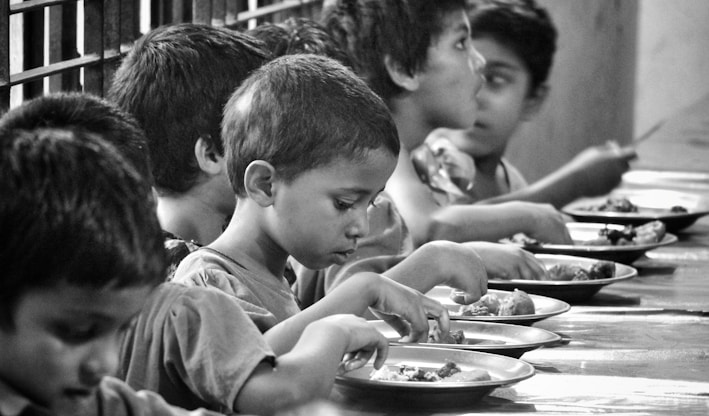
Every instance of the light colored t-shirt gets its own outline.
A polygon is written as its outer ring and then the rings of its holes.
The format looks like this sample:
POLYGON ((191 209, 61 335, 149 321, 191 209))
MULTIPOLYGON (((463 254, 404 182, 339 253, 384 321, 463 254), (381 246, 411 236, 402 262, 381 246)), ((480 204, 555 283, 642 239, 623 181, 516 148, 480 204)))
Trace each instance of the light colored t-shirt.
MULTIPOLYGON (((217 416, 221 414, 201 409, 190 411, 169 405, 164 399, 154 392, 146 391, 135 391, 122 381, 111 377, 106 377, 100 382, 95 396, 86 403, 87 408, 77 409, 76 414, 88 414, 98 416, 217 416)), ((26 410, 38 415, 45 414, 49 416, 53 413, 35 404, 0 380, 0 416, 17 416, 26 410)))
POLYGON ((277 324, 300 312, 301 310, 287 280, 283 277, 277 278, 264 271, 264 267, 245 256, 233 259, 208 247, 203 247, 186 256, 176 270, 173 281, 179 283, 192 286, 210 286, 218 289, 241 300, 240 305, 261 331, 265 332, 277 324))
POLYGON ((160 285, 148 299, 137 320, 124 337, 121 353, 120 377, 136 390, 146 389, 157 392, 170 404, 188 409, 201 407, 231 414, 238 393, 257 365, 265 360, 274 364, 274 354, 258 329, 240 307, 240 301, 212 288, 193 287, 167 282, 160 285))

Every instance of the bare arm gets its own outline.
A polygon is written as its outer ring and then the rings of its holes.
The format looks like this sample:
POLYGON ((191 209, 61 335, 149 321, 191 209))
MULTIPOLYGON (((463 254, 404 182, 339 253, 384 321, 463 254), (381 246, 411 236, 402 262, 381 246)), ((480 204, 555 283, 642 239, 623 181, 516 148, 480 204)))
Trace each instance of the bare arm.
POLYGON ((557 209, 581 197, 602 195, 609 192, 619 184, 623 175, 629 168, 629 161, 637 156, 634 149, 630 147, 621 148, 616 145, 610 145, 590 147, 579 154, 572 160, 555 171, 534 183, 520 190, 480 201, 479 203, 490 204, 517 200, 553 204, 557 209))
POLYGON ((259 364, 240 391, 236 399, 234 410, 243 413, 269 415, 279 410, 305 403, 318 398, 327 398, 332 388, 336 374, 343 371, 349 371, 362 366, 376 353, 375 368, 380 368, 386 358, 389 342, 363 319, 350 315, 334 315, 314 322, 306 327, 291 351, 278 356, 275 368, 266 363, 259 364), (342 359, 349 353, 353 353, 353 358, 342 365, 342 359))
POLYGON ((550 205, 521 202, 510 202, 493 205, 454 205, 442 207, 437 204, 426 185, 420 181, 409 159, 409 153, 402 149, 395 171, 387 184, 387 190, 393 199, 411 232, 416 245, 435 240, 446 240, 461 242, 477 240, 494 241, 522 232, 542 241, 571 244, 571 239, 565 226, 563 216, 550 205))

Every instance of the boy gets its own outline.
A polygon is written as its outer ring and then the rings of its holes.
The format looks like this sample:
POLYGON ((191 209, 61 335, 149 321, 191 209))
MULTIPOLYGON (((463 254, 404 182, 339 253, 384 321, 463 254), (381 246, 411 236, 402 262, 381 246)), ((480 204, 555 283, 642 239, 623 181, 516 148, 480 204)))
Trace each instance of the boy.
POLYGON ((154 29, 137 41, 116 72, 108 95, 110 100, 135 117, 146 132, 158 199, 158 217, 163 228, 177 239, 187 241, 191 252, 196 246, 210 243, 221 233, 234 209, 235 200, 223 169, 223 149, 219 133, 222 109, 229 96, 247 75, 266 61, 268 54, 257 40, 234 31, 195 24, 178 24, 154 29))
POLYGON ((118 380, 107 377, 116 370, 118 345, 121 334, 156 285, 162 280, 165 263, 162 240, 149 184, 99 136, 75 127, 65 128, 14 129, 3 126, 0 132, 0 226, 5 235, 0 244, 0 261, 4 262, 0 288, 0 414, 101 414, 105 415, 184 414, 188 412, 167 405, 160 397, 148 392, 137 393, 118 380))
POLYGON ((405 220, 417 245, 436 239, 459 241, 480 240, 495 241, 522 231, 543 241, 571 243, 562 215, 551 206, 518 202, 499 204, 493 207, 479 206, 439 206, 425 184, 420 181, 410 159, 410 152, 421 144, 430 132, 438 127, 461 128, 471 127, 477 107, 475 96, 482 85, 481 69, 484 62, 470 43, 470 31, 464 0, 431 1, 421 0, 360 0, 340 2, 324 10, 323 23, 347 52, 358 74, 385 100, 396 122, 403 148, 396 168, 386 188, 405 220))
MULTIPOLYGON (((378 367, 386 354, 386 340, 360 318, 344 315, 333 316, 304 326, 303 331, 286 340, 275 339, 272 345, 289 344, 288 352, 275 357, 268 343, 239 306, 235 298, 213 289, 191 288, 165 282, 153 291, 125 338, 124 344, 133 346, 123 350, 123 365, 132 357, 145 358, 141 350, 150 350, 150 378, 139 383, 133 373, 127 374, 132 383, 142 388, 153 387, 170 403, 185 408, 207 407, 230 413, 237 409, 258 413, 269 413, 307 401, 328 396, 336 372, 352 369, 363 364, 376 349, 378 367), (149 342, 131 344, 137 334, 147 334, 142 337, 149 342), (189 356, 184 362, 170 355, 176 351, 189 356), (351 357, 338 368, 345 352, 353 353, 351 357), (187 373, 191 375, 183 383, 180 376, 187 373), (166 366, 154 366, 159 362, 168 362, 166 366), (205 391, 223 396, 210 397, 205 391), (210 366, 216 361, 218 368, 210 366)), ((146 166, 146 155, 135 151, 146 141, 143 134, 132 119, 109 103, 87 94, 56 94, 31 100, 5 115, 0 121, 0 129, 11 134, 34 132, 53 134, 65 141, 74 140, 78 146, 93 142, 82 143, 82 136, 61 138, 65 131, 74 132, 121 144, 120 150, 128 154, 133 165, 146 166)), ((71 143, 53 143, 54 135, 44 139, 55 147, 54 152, 71 150, 71 143)), ((111 152, 111 148, 99 141, 94 151, 111 152)), ((55 301, 65 308, 62 297, 43 296, 44 300, 55 301)), ((117 345, 111 345, 112 361, 115 366, 117 345)), ((152 200, 145 198, 147 208, 155 208, 152 200)), ((153 232, 157 227, 153 212, 146 211, 153 219, 153 232)), ((108 157, 94 164, 108 163, 114 161, 108 157)), ((69 153, 67 167, 77 155, 69 153)), ((129 302, 126 314, 135 312, 129 302)), ((7 219, 17 218, 8 209, 7 219)), ((131 363, 135 367, 142 367, 143 362, 131 363)), ((51 247, 51 242, 37 249, 51 247)), ((109 302, 107 307, 116 308, 115 304, 109 302)), ((69 170, 69 174, 77 175, 81 173, 69 170)), ((138 188, 136 196, 140 196, 142 188, 138 188)), ((22 150, 33 151, 30 145, 22 150)), ((124 193, 116 193, 116 198, 122 197, 124 193)), ((22 146, 26 141, 16 140, 22 146)))
MULTIPOLYGON (((417 153, 419 161, 426 159, 435 163, 423 163, 425 171, 432 168, 435 176, 438 165, 444 169, 443 175, 454 177, 470 186, 457 187, 453 190, 471 202, 480 201, 491 203, 518 200, 549 203, 559 208, 580 197, 605 194, 615 187, 629 167, 628 161, 636 156, 632 148, 621 148, 612 143, 587 149, 570 162, 546 177, 530 185, 514 167, 503 157, 510 139, 521 123, 534 117, 548 95, 549 87, 547 82, 556 46, 557 33, 549 14, 533 1, 510 0, 506 1, 471 1, 470 17, 474 47, 485 57, 487 63, 484 72, 487 81, 478 95, 479 110, 474 128, 467 130, 452 130, 442 129, 433 133, 417 153), (454 162, 467 155, 475 161, 454 162), (457 155, 456 148, 465 154, 457 155)), ((448 195, 452 201, 457 198, 448 195)), ((429 181, 429 186, 436 186, 429 181)))
POLYGON ((336 311, 362 314, 369 305, 380 312, 399 314, 384 317, 404 335, 409 324, 414 341, 427 334, 426 313, 438 317, 447 331, 447 314, 440 304, 388 279, 372 273, 364 273, 348 280, 311 307, 301 312, 283 275, 289 255, 309 269, 321 269, 334 263, 342 265, 356 250, 358 241, 368 233, 367 208, 384 186, 399 150, 395 127, 382 102, 353 74, 335 61, 314 55, 294 55, 276 59, 255 72, 235 93, 225 107, 222 136, 225 144, 229 178, 238 199, 237 206, 229 226, 214 242, 186 257, 176 271, 175 281, 191 284, 214 286, 249 303, 247 311, 263 331, 296 314, 329 315, 336 311))

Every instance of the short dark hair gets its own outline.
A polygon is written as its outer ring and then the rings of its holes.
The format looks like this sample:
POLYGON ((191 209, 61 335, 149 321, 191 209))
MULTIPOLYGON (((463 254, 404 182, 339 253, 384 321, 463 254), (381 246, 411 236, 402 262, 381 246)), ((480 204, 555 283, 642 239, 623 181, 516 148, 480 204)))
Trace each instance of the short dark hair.
POLYGON ((0 240, 0 263, 3 269, 0 275, 0 326, 14 328, 13 311, 23 294, 34 289, 50 288, 63 283, 83 287, 97 288, 110 287, 120 288, 159 284, 164 278, 166 263, 162 234, 155 212, 155 205, 150 185, 116 149, 98 135, 76 127, 63 128, 7 129, 0 130, 0 226, 3 236, 0 240))
POLYGON ((302 53, 326 56, 336 60, 348 67, 352 66, 347 55, 323 25, 311 19, 305 18, 291 18, 279 23, 265 23, 255 27, 247 32, 265 43, 274 58, 285 55, 302 53))
POLYGON ((529 94, 533 93, 546 82, 553 64, 553 59, 556 49, 557 31, 547 10, 540 6, 533 0, 469 0, 469 16, 473 39, 486 37, 490 37, 509 49, 519 57, 526 67, 530 75, 530 83, 529 94))
POLYGON ((292 181, 303 172, 326 165, 339 158, 358 160, 366 156, 368 150, 384 148, 397 157, 400 147, 395 124, 384 102, 360 79, 346 67, 332 59, 318 55, 298 54, 277 58, 255 72, 233 95, 225 107, 222 134, 225 143, 228 174, 235 193, 244 197, 244 171, 253 160, 265 160, 273 165, 281 179, 292 181))
POLYGON ((55 93, 27 101, 5 114, 0 123, 0 128, 30 130, 41 128, 67 128, 72 127, 100 135, 118 149, 121 154, 152 184, 153 178, 150 168, 150 161, 145 134, 135 119, 112 103, 102 98, 85 93, 55 93))
POLYGON ((395 84, 387 71, 384 60, 387 55, 405 72, 412 75, 424 68, 428 57, 428 49, 444 30, 444 17, 453 10, 465 10, 465 0, 342 0, 324 9, 321 21, 337 42, 347 53, 355 71, 362 77, 377 94, 387 100, 403 92, 402 88, 395 84))
POLYGON ((219 135, 222 110, 230 95, 247 76, 267 60, 268 54, 261 42, 250 36, 227 29, 189 23, 156 28, 139 39, 117 69, 108 97, 134 116, 145 131, 147 136, 156 188, 161 192, 184 193, 193 187, 200 172, 194 153, 194 145, 200 137, 212 143, 219 153, 223 153, 222 142, 219 135))

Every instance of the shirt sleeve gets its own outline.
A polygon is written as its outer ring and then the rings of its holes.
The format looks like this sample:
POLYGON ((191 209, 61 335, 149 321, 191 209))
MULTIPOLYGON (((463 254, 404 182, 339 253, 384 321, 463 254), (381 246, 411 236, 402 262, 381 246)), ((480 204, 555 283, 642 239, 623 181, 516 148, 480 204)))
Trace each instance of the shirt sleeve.
POLYGON ((238 300, 213 289, 192 292, 193 296, 185 296, 173 305, 164 327, 165 357, 164 367, 174 372, 194 394, 206 403, 217 404, 227 409, 233 409, 237 395, 256 367, 264 360, 274 363, 274 355, 259 330, 239 305, 238 300))

